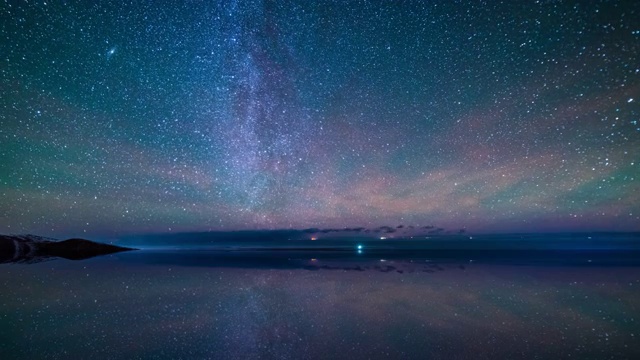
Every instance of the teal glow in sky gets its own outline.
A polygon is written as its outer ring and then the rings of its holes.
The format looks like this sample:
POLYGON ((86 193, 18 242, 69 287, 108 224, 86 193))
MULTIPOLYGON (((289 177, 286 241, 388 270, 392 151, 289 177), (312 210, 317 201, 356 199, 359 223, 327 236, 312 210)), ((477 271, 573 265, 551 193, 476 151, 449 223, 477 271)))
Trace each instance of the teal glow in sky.
POLYGON ((0 5, 0 233, 31 232, 51 236, 111 236, 148 232, 364 226, 429 225, 480 232, 511 231, 640 230, 640 4, 636 1, 517 1, 493 2, 409 1, 404 3, 379 1, 238 1, 202 3, 164 2, 5 2, 0 5))

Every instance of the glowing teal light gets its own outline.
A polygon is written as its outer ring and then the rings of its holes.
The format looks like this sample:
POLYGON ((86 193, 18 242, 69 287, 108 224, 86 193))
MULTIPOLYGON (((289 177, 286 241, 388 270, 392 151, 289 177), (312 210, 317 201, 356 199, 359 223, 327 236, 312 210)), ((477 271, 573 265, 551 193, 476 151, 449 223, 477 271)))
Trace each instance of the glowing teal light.
POLYGON ((363 246, 359 244, 358 246, 357 244, 357 249, 360 250, 362 250, 363 246))

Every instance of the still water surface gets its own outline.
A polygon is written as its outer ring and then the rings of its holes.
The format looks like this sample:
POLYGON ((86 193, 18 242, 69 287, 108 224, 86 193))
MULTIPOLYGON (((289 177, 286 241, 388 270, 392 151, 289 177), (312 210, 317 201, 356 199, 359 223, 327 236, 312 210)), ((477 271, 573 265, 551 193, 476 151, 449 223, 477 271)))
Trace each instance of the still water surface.
POLYGON ((532 264, 506 261, 476 262, 465 259, 434 260, 424 257, 393 259, 370 257, 318 255, 302 252, 278 253, 259 252, 242 254, 199 251, 173 251, 143 250, 80 261, 54 260, 32 264, 0 264, 0 359, 103 359, 126 358, 155 359, 317 359, 369 359, 382 358, 405 359, 521 359, 640 359, 640 267, 632 265, 566 264, 536 262, 532 264))

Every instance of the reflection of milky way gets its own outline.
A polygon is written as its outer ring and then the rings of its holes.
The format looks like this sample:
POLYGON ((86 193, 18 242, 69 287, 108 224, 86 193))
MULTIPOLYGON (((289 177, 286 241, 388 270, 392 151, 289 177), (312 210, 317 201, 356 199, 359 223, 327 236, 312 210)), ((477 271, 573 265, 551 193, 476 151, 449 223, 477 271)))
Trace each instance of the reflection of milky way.
POLYGON ((278 270, 181 266, 133 265, 121 260, 103 258, 89 264, 62 261, 4 268, 0 276, 0 303, 2 358, 82 357, 89 351, 99 358, 148 358, 161 354, 169 358, 391 358, 438 358, 457 359, 480 358, 636 358, 639 353, 637 317, 640 304, 638 268, 602 267, 491 266, 471 264, 464 269, 408 273, 387 272, 278 270))
POLYGON ((53 236, 85 235, 108 236, 137 232, 306 227, 378 226, 388 224, 436 225, 449 229, 467 228, 472 231, 583 230, 640 230, 640 111, 640 35, 634 21, 640 14, 637 1, 603 2, 589 7, 559 2, 454 5, 447 1, 411 4, 254 1, 154 6, 144 5, 18 3, 4 8, 0 101, 0 233, 36 232, 53 236))

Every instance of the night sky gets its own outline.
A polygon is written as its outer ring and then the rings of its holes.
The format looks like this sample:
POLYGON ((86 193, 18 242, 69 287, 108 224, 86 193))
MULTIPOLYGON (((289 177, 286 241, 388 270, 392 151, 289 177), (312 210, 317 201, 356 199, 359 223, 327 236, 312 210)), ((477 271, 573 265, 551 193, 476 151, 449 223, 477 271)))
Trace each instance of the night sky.
POLYGON ((223 2, 5 1, 0 4, 0 233, 36 233, 48 236, 116 236, 136 233, 321 227, 427 225, 480 232, 545 231, 640 230, 640 1, 517 1, 459 2, 447 1, 235 1, 223 2))

